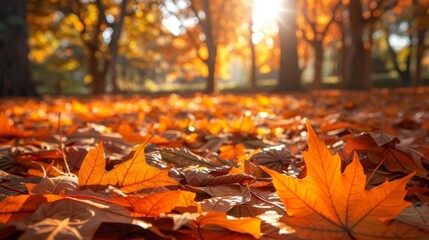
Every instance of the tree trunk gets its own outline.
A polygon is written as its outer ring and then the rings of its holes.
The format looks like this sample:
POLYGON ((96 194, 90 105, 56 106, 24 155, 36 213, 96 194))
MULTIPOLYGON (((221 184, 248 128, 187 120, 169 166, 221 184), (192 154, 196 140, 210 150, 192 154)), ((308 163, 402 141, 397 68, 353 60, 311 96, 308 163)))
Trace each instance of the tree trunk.
POLYGON ((208 60, 207 58, 206 63, 208 70, 207 83, 206 92, 209 93, 218 93, 219 91, 218 83, 217 82, 215 78, 215 71, 217 52, 217 47, 215 46, 210 46, 208 50, 208 60))
POLYGON ((375 26, 373 21, 372 20, 369 24, 368 35, 368 44, 364 49, 365 58, 364 63, 364 70, 365 68, 364 78, 363 80, 366 86, 369 88, 373 85, 371 84, 372 64, 372 55, 373 35, 375 26))
POLYGON ((31 78, 30 64, 28 58, 29 48, 27 40, 28 40, 27 23, 26 19, 27 9, 27 0, 14 0, 12 1, 2 1, 2 5, 0 9, 0 23, 7 29, 0 40, 0 97, 13 96, 36 96, 35 86, 31 78))
POLYGON ((113 88, 113 92, 117 94, 120 90, 117 84, 117 72, 116 68, 118 55, 118 51, 119 47, 118 42, 122 31, 124 20, 126 14, 126 10, 127 0, 123 0, 121 3, 120 9, 120 13, 119 18, 116 24, 116 28, 115 28, 111 38, 110 46, 111 57, 108 71, 110 71, 110 75, 112 82, 113 88))
POLYGON ((297 42, 296 32, 297 28, 296 16, 297 4, 297 0, 282 0, 282 9, 289 9, 284 14, 284 18, 278 20, 280 47, 281 52, 280 55, 280 67, 277 86, 274 91, 277 92, 303 91, 301 83, 300 73, 298 61, 297 42))
POLYGON ((322 87, 322 76, 324 52, 323 49, 322 42, 314 42, 313 46, 315 53, 315 66, 314 68, 315 72, 313 80, 313 88, 316 89, 321 89, 322 87))
POLYGON ((212 34, 213 29, 212 28, 212 18, 208 0, 204 0, 203 5, 204 11, 206 15, 205 22, 203 29, 206 39, 205 41, 208 52, 208 57, 205 62, 207 66, 208 70, 207 82, 206 91, 208 93, 219 93, 219 85, 215 78, 216 67, 217 49, 217 44, 216 44, 212 34))
POLYGON ((425 47, 424 42, 427 29, 425 28, 417 31, 417 46, 415 60, 415 72, 413 78, 413 85, 415 86, 419 86, 423 85, 422 72, 422 60, 424 55, 425 47))
POLYGON ((368 83, 364 81, 370 77, 364 76, 367 74, 365 70, 365 56, 363 42, 362 40, 364 20, 362 16, 362 6, 360 0, 350 0, 349 6, 350 20, 350 32, 351 42, 349 50, 348 69, 348 75, 346 84, 346 88, 351 89, 368 89, 369 87, 368 83))

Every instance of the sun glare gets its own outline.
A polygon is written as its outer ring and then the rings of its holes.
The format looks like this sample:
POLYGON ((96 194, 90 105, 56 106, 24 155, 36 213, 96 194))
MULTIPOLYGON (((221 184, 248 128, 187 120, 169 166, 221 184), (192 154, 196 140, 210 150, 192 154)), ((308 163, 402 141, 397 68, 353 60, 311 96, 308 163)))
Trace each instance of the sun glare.
POLYGON ((252 37, 252 41, 256 44, 260 42, 264 37, 267 33, 269 35, 274 34, 278 31, 276 21, 280 14, 281 8, 281 0, 253 0, 252 9, 253 26, 252 27, 253 33, 252 37))

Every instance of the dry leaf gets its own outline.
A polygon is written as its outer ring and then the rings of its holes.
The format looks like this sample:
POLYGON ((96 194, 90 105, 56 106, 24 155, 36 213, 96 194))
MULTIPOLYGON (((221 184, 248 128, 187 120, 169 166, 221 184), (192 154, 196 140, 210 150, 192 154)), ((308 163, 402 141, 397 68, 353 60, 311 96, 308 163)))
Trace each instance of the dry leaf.
POLYGON ((406 194, 405 186, 412 175, 390 182, 386 182, 379 186, 370 190, 365 189, 366 178, 356 154, 351 164, 347 166, 343 174, 341 174, 341 161, 338 155, 332 155, 330 151, 322 141, 318 138, 307 120, 308 138, 308 150, 303 153, 307 170, 307 177, 302 180, 277 173, 277 172, 264 167, 262 168, 272 176, 274 185, 285 206, 289 216, 283 218, 282 221, 296 230, 297 234, 305 238, 318 239, 358 239, 417 238, 421 237, 421 232, 411 226, 395 223, 387 224, 383 222, 392 219, 398 215, 403 209, 411 204, 403 200, 406 194))
POLYGON ((133 192, 147 188, 153 188, 170 185, 177 185, 177 182, 168 176, 169 171, 168 169, 160 170, 147 164, 145 158, 144 152, 145 144, 141 144, 134 148, 128 157, 128 159, 117 165, 111 170, 107 172, 105 169, 106 163, 103 150, 103 145, 101 142, 96 148, 89 151, 83 162, 79 172, 79 185, 83 188, 90 188, 96 190, 104 189, 109 185, 116 186, 126 193, 133 192))

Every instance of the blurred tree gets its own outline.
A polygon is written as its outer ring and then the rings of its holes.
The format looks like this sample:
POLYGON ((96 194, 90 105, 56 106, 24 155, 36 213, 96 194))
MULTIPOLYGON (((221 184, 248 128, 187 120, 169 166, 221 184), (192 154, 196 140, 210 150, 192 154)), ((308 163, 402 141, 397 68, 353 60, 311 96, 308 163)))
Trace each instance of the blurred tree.
POLYGON ((295 91, 299 92, 303 90, 298 62, 298 43, 296 34, 297 30, 297 18, 298 0, 282 0, 282 4, 281 6, 283 17, 278 20, 278 26, 279 30, 278 32, 280 44, 280 66, 278 79, 278 83, 274 90, 276 92, 282 92, 295 91))
POLYGON ((341 0, 320 1, 306 0, 302 0, 299 5, 300 15, 298 20, 299 24, 300 34, 306 42, 308 42, 314 51, 315 63, 314 67, 313 88, 318 89, 322 88, 322 74, 324 55, 324 50, 327 39, 326 37, 331 25, 335 20, 336 14, 341 5, 341 0))
POLYGON ((365 68, 365 59, 364 44, 362 38, 364 31, 364 19, 362 15, 363 12, 362 7, 360 0, 350 0, 348 7, 348 11, 350 15, 350 25, 349 29, 350 33, 350 47, 348 52, 349 56, 348 63, 348 71, 347 69, 348 76, 346 82, 346 87, 349 89, 365 89, 369 88, 368 81, 368 76, 365 76, 366 71, 365 68))
POLYGON ((87 57, 84 62, 88 65, 88 74, 84 81, 91 84, 91 93, 96 94, 105 93, 107 74, 111 75, 114 90, 117 90, 116 83, 116 61, 119 47, 118 43, 122 30, 124 19, 127 13, 128 0, 116 1, 97 0, 89 1, 58 1, 56 0, 44 1, 31 0, 29 18, 35 38, 45 39, 34 44, 43 47, 43 51, 35 52, 34 57, 36 58, 43 59, 56 52, 61 50, 64 46, 79 45, 85 48, 87 57), (41 45, 44 41, 50 44, 41 45))
POLYGON ((347 72, 346 80, 344 84, 348 89, 367 89, 371 87, 371 71, 372 59, 371 50, 373 43, 373 36, 375 29, 376 23, 379 22, 380 18, 388 9, 392 7, 392 2, 387 0, 351 0, 348 4, 347 13, 350 18, 345 20, 349 23, 348 29, 350 34, 350 45, 347 52, 348 56, 347 69, 344 71, 347 72))
POLYGON ((429 26, 429 0, 413 0, 414 13, 415 17, 415 27, 417 43, 415 59, 415 72, 413 78, 413 85, 418 86, 423 84, 422 70, 424 53, 428 47, 428 44, 425 44, 425 41, 429 26))
POLYGON ((13 1, 2 1, 2 5, 0 9, 0 97, 11 96, 33 96, 37 95, 35 89, 31 76, 28 55, 29 52, 26 14, 27 14, 27 0, 15 0, 13 1))
MULTIPOLYGON (((219 82, 217 80, 219 73, 217 66, 220 50, 225 52, 225 47, 230 43, 231 39, 236 38, 236 29, 241 20, 240 11, 242 6, 240 1, 234 1, 220 0, 216 1, 202 0, 192 0, 188 1, 178 0, 165 1, 164 10, 166 13, 167 17, 173 17, 174 21, 179 23, 179 31, 173 34, 181 38, 176 42, 181 42, 180 45, 191 45, 195 51, 196 58, 205 64, 206 70, 203 74, 207 80, 205 92, 210 93, 215 93, 219 91, 219 82)), ((188 48, 181 46, 185 49, 189 49, 188 48)))
POLYGON ((100 94, 105 92, 107 74, 109 70, 111 71, 114 90, 118 90, 116 83, 116 67, 118 47, 118 41, 121 33, 127 6, 127 0, 122 0, 120 3, 119 10, 110 9, 118 6, 107 6, 100 0, 95 0, 95 4, 90 3, 89 5, 79 1, 70 1, 70 8, 73 14, 77 17, 81 24, 82 28, 80 32, 81 38, 88 51, 89 63, 88 69, 92 80, 91 84, 92 88, 92 94, 100 94), (106 11, 107 7, 111 10, 109 20, 107 17, 106 11), (92 7, 94 12, 90 12, 92 7), (106 36, 101 35, 106 32, 106 36), (92 16, 96 15, 95 19, 92 16))
POLYGON ((394 69, 400 78, 402 85, 407 86, 413 85, 416 86, 423 84, 422 75, 422 61, 426 47, 424 42, 429 23, 429 14, 427 14, 429 7, 429 0, 395 0, 395 6, 386 18, 385 28, 386 32, 386 41, 394 69), (393 47, 393 41, 400 39, 407 44, 402 47, 393 47), (412 65, 414 62, 414 68, 412 65))

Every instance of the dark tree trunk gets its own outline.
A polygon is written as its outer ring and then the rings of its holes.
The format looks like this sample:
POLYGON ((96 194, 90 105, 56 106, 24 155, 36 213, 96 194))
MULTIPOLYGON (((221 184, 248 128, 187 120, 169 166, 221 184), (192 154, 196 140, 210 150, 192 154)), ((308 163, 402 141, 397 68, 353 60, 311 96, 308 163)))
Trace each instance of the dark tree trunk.
POLYGON ((415 60, 415 72, 413 78, 413 83, 416 87, 417 86, 423 85, 422 72, 422 60, 424 55, 425 47, 424 42, 427 29, 425 28, 417 31, 417 46, 415 60))
POLYGON ((202 28, 206 37, 205 41, 208 53, 208 58, 204 61, 207 66, 208 73, 207 80, 206 93, 219 93, 219 88, 218 83, 215 76, 216 70, 217 46, 213 37, 212 17, 210 9, 209 0, 203 0, 203 7, 205 14, 206 12, 206 17, 204 20, 204 24, 202 28))
POLYGON ((280 55, 280 69, 278 79, 278 83, 275 92, 303 91, 301 83, 300 73, 298 61, 297 42, 296 32, 297 28, 296 16, 297 4, 297 0, 282 0, 282 9, 289 9, 285 13, 283 18, 278 20, 280 47, 281 52, 280 55))
POLYGON ((369 24, 368 29, 368 44, 364 49, 365 56, 364 65, 365 63, 364 70, 365 68, 364 78, 363 80, 368 88, 372 86, 370 77, 372 73, 372 50, 373 40, 373 36, 375 25, 375 24, 372 20, 369 24))
POLYGON ((219 91, 218 84, 215 78, 215 71, 217 52, 217 47, 215 46, 210 46, 208 49, 208 60, 207 58, 206 63, 208 70, 207 83, 206 92, 209 93, 218 93, 219 91))
POLYGON ((212 20, 211 11, 209 5, 209 0, 203 0, 203 8, 206 15, 205 22, 203 28, 206 38, 205 42, 208 52, 208 57, 205 61, 208 69, 207 83, 206 90, 207 93, 219 93, 219 85, 215 77, 216 67, 217 49, 217 45, 213 37, 212 32, 213 31, 212 26, 212 20))
POLYGON ((127 0, 123 0, 121 4, 119 18, 111 38, 110 47, 111 56, 110 63, 108 71, 110 71, 110 75, 112 82, 113 88, 113 92, 117 94, 120 90, 117 84, 117 70, 116 70, 118 51, 119 48, 118 43, 122 30, 125 16, 126 14, 126 10, 127 0))
POLYGON ((3 1, 0 10, 0 23, 7 29, 0 39, 0 97, 13 96, 36 96, 35 86, 31 78, 30 65, 28 57, 29 50, 28 41, 28 33, 26 17, 27 11, 27 0, 14 0, 12 1, 3 1))
POLYGON ((314 68, 315 70, 313 82, 313 88, 316 89, 321 89, 322 87, 322 69, 324 57, 324 52, 322 44, 322 42, 314 42, 313 46, 315 53, 315 66, 314 68))
POLYGON ((360 0, 350 0, 349 6, 350 20, 350 35, 351 39, 349 51, 348 66, 348 73, 346 85, 346 88, 351 89, 369 89, 369 84, 365 81, 370 78, 364 75, 368 74, 365 70, 365 55, 363 43, 362 39, 363 31, 364 20, 362 16, 362 6, 360 0))

